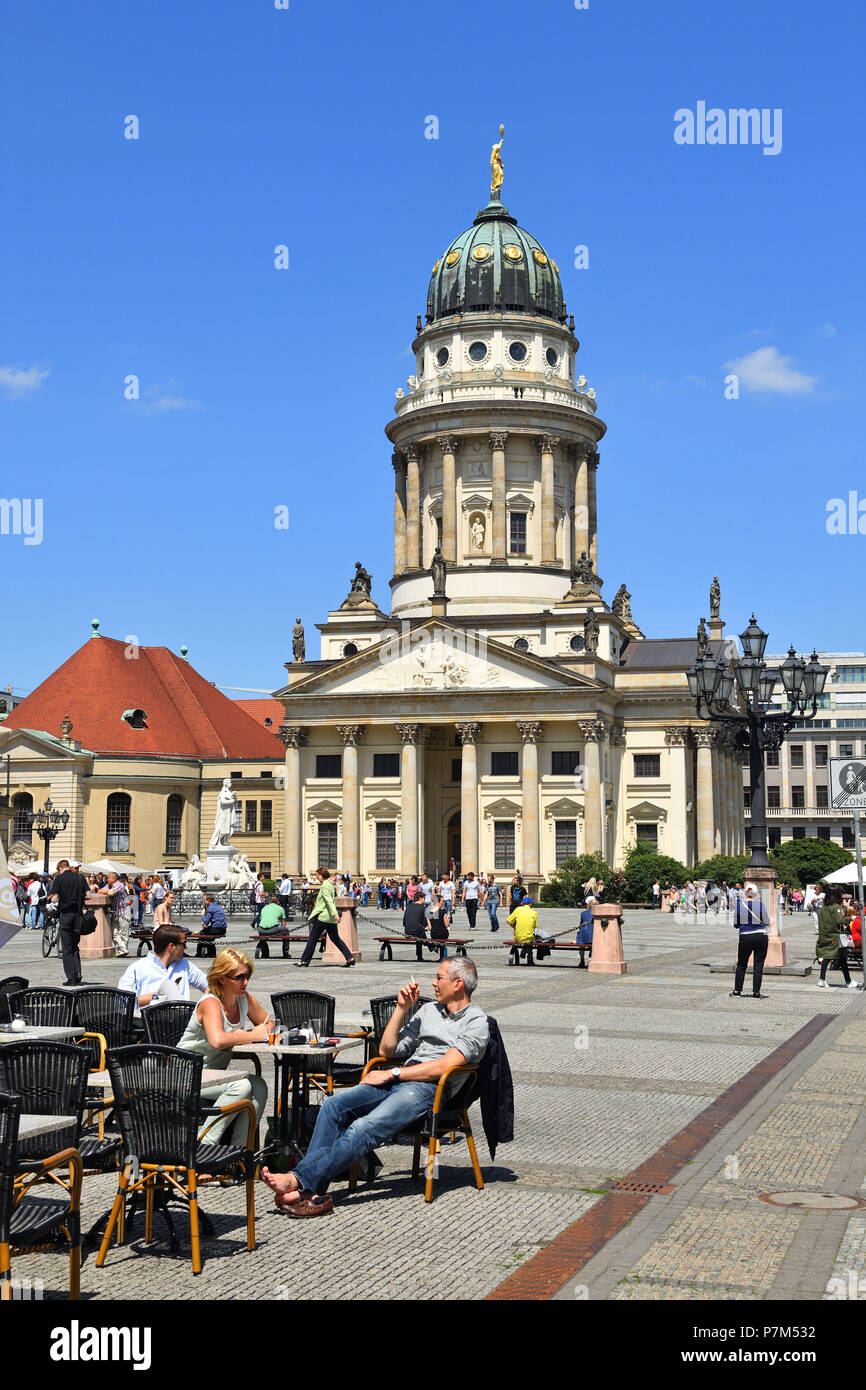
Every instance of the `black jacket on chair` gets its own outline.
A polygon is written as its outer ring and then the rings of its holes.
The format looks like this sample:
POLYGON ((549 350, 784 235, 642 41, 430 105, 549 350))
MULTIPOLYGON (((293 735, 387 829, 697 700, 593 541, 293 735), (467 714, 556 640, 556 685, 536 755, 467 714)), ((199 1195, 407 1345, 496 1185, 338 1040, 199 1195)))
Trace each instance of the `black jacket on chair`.
POLYGON ((479 1069, 479 1094, 483 1127, 490 1155, 494 1158, 498 1144, 512 1142, 514 1135, 514 1097, 511 1071, 501 1034, 495 1019, 488 1015, 489 1041, 479 1069))

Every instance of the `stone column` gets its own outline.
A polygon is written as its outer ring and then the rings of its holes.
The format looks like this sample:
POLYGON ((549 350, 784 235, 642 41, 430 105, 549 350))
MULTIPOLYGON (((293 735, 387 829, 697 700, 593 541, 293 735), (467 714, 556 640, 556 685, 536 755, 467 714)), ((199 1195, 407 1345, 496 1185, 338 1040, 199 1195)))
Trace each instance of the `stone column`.
POLYGON ((575 563, 582 553, 590 554, 589 523, 589 459, 594 455, 590 445, 583 443, 569 448, 574 466, 574 514, 573 563, 575 563))
POLYGON ((446 561, 450 563, 456 562, 457 554, 456 468, 455 458, 460 442, 455 435, 438 436, 437 442, 442 452, 442 552, 446 561))
POLYGON ((716 791, 717 810, 714 826, 714 845, 716 854, 728 853, 727 844, 727 800, 726 757, 723 749, 721 730, 716 737, 716 746, 713 752, 714 772, 714 784, 716 791))
POLYGON ((507 554, 506 481, 505 454, 507 433, 503 431, 496 431, 489 434, 489 445, 491 453, 492 499, 492 543, 491 552, 494 559, 504 560, 507 554))
POLYGON ((420 480, 419 476, 420 450, 416 445, 408 445, 405 450, 407 465, 406 514, 406 568, 410 570, 421 568, 420 551, 420 480))
POLYGON ((418 784, 418 766, 417 747, 421 732, 420 723, 397 723, 395 728, 402 743, 401 772, 401 874, 410 877, 419 872, 418 854, 417 788, 418 784))
POLYGON ((599 455, 597 450, 590 455, 588 462, 588 518, 589 548, 588 553, 593 565, 593 569, 597 571, 598 557, 596 476, 599 463, 599 455))
POLYGON ((284 819, 285 848, 283 868, 294 878, 298 878, 304 871, 302 846, 302 797, 301 750, 307 739, 307 729, 301 726, 283 725, 279 731, 279 736, 286 746, 285 764, 284 819))
POLYGON ((406 473, 406 460, 398 450, 392 454, 392 463, 395 474, 394 546, 394 575, 402 573, 406 567, 407 478, 406 473))
POLYGON ((694 728, 694 734, 697 746, 697 782, 696 786, 697 820, 697 858, 699 862, 711 858, 715 852, 712 750, 715 734, 714 729, 694 728))
POLYGON ((353 875, 360 874, 360 808, 357 747, 365 733, 362 725, 337 725, 337 732, 344 745, 343 762, 342 865, 344 870, 353 875))
POLYGON ((537 878, 539 873, 538 753, 537 743, 542 734, 542 723, 534 721, 523 722, 517 721, 517 727, 523 742, 522 772, 523 874, 527 880, 537 878))
POLYGON ((461 872, 466 874, 470 869, 478 875, 479 832, 477 760, 477 744, 481 735, 482 725, 476 722, 456 723, 457 734, 462 745, 461 785, 461 872))
POLYGON ((585 853, 601 853, 603 840, 602 831, 601 786, 601 746, 605 731, 605 723, 600 720, 578 722, 585 741, 585 853))
POLYGON ((686 748, 689 728, 682 726, 672 726, 665 729, 665 742, 669 750, 669 778, 671 790, 671 809, 669 818, 670 834, 668 853, 683 864, 687 864, 689 860, 688 816, 686 810, 687 793, 686 760, 686 748))
POLYGON ((559 441, 554 435, 542 435, 536 442, 541 451, 541 527, 542 543, 541 564, 556 565, 556 535, 554 501, 554 449, 559 441))

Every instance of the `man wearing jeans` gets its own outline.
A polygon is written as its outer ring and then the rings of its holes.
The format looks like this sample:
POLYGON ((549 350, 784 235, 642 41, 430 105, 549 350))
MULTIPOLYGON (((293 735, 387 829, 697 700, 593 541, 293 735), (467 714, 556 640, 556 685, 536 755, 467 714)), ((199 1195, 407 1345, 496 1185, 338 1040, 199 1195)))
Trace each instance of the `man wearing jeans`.
POLYGON ((752 887, 747 887, 745 898, 738 895, 735 902, 735 924, 739 936, 734 988, 730 997, 739 997, 742 993, 749 956, 753 956, 753 998, 766 998, 760 993, 765 959, 768 951, 769 914, 763 901, 752 887))
POLYGON ((417 982, 400 988, 397 1005, 380 1041, 380 1055, 407 1064, 370 1072, 365 1082, 328 1097, 320 1108, 309 1149, 290 1174, 274 1174, 263 1168, 263 1180, 274 1190, 277 1208, 293 1217, 322 1216, 333 1209, 333 1199, 325 1194, 331 1182, 379 1144, 399 1133, 426 1112, 433 1103, 439 1078, 452 1066, 479 1063, 490 1039, 487 1016, 470 1001, 477 983, 477 970, 471 959, 460 957, 443 960, 432 983, 437 1002, 424 1005, 407 1024, 406 1014, 420 993, 417 982))

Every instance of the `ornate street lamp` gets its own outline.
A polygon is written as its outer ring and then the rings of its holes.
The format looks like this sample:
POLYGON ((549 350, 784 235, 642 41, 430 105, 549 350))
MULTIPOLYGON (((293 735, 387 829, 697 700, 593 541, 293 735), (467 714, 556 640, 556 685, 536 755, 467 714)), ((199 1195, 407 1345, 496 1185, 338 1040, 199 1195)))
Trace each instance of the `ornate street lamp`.
MULTIPOLYGON (((686 676, 699 716, 729 727, 734 734, 736 746, 749 752, 750 784, 750 860, 746 870, 750 877, 772 889, 776 879, 767 852, 764 750, 778 750, 796 720, 814 717, 830 669, 821 665, 814 649, 807 664, 791 646, 786 660, 778 670, 768 667, 763 659, 768 637, 759 627, 753 614, 749 625, 740 636, 743 655, 729 663, 701 656, 686 676), (771 710, 779 679, 782 685, 787 708, 771 710), (731 700, 736 686, 736 704, 731 700)), ((771 890, 770 917, 775 930, 775 900, 771 890)))
POLYGON ((36 829, 37 834, 45 843, 43 873, 47 875, 49 871, 49 855, 51 842, 60 834, 61 830, 65 830, 70 818, 70 813, 66 810, 59 812, 54 809, 53 804, 49 797, 38 812, 28 812, 27 816, 31 827, 36 829))

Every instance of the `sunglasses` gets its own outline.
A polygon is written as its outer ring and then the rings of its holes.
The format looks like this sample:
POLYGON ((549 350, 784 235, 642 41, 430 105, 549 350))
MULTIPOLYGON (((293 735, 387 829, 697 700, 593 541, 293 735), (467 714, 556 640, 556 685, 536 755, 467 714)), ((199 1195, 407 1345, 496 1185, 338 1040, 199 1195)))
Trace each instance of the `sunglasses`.
POLYGON ((230 978, 236 982, 248 982, 252 976, 246 973, 242 974, 238 974, 231 977, 230 978))

